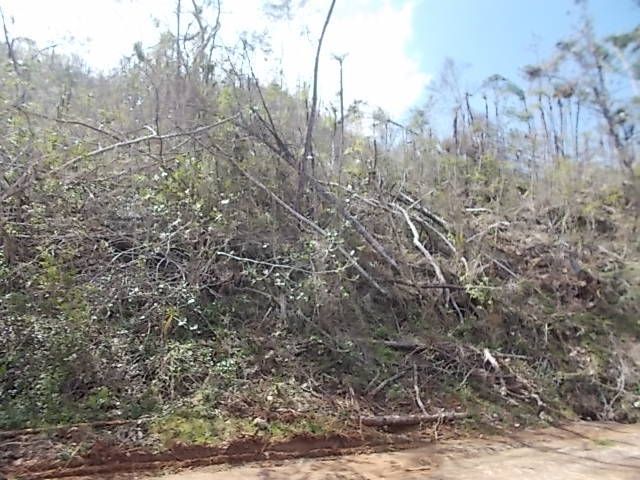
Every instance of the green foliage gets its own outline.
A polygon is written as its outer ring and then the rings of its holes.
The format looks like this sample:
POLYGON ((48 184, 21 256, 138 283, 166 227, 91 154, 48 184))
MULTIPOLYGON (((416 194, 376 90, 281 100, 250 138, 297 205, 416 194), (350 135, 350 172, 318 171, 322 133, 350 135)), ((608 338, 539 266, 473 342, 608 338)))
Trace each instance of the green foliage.
POLYGON ((399 356, 397 351, 393 350, 392 348, 388 347, 381 343, 377 343, 373 345, 376 359, 383 365, 390 365, 397 361, 399 356))
POLYGON ((179 410, 169 415, 152 422, 151 431, 163 444, 168 445, 179 443, 201 445, 216 445, 227 441, 249 436, 264 436, 271 441, 283 440, 294 436, 303 434, 320 435, 336 431, 337 426, 333 419, 317 416, 301 417, 289 422, 278 420, 266 422, 266 428, 250 419, 227 417, 220 414, 208 417, 199 416, 185 410, 179 410))
POLYGON ((477 304, 485 306, 491 306, 493 303, 491 292, 490 280, 487 276, 483 275, 482 276, 474 278, 471 284, 465 285, 465 289, 468 294, 477 304))
MULTIPOLYGON (((154 422, 151 430, 154 435, 158 436, 164 444, 170 444, 175 442, 179 442, 187 444, 208 445, 223 442, 227 430, 224 421, 219 419, 193 417, 188 415, 184 416, 176 414, 154 422)), ((239 430, 234 432, 234 434, 249 433, 239 430)), ((251 425, 247 423, 247 428, 251 425)))

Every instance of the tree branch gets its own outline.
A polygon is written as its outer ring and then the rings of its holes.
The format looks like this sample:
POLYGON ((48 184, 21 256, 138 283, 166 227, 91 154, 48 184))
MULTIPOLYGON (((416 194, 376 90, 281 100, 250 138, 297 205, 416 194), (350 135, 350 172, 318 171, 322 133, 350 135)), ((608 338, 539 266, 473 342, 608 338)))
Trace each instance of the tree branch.
POLYGON ((462 419, 470 417, 469 412, 443 412, 439 414, 405 415, 396 415, 365 417, 361 417, 361 423, 366 426, 380 427, 389 426, 396 427, 417 425, 428 422, 462 419))

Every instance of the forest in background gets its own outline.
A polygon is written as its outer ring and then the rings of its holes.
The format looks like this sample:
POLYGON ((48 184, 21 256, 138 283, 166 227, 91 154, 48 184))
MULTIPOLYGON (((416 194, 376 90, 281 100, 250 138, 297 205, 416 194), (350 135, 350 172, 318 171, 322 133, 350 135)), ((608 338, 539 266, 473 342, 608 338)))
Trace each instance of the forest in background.
MULTIPOLYGON (((465 92, 454 62, 447 62, 427 104, 402 121, 358 102, 345 106, 342 97, 317 99, 317 68, 298 91, 285 91, 279 82, 256 78, 252 66, 252 53, 268 49, 268 38, 249 36, 224 46, 216 36, 224 19, 218 1, 192 1, 178 8, 191 28, 165 32, 153 48, 139 44, 111 73, 94 73, 82 60, 11 35, 11 22, 3 17, 4 46, 0 51, 0 426, 6 429, 125 419, 146 419, 143 436, 126 440, 156 445, 177 441, 206 444, 267 429, 272 436, 327 432, 388 414, 427 416, 444 412, 462 413, 475 423, 532 422, 561 418, 637 421, 640 416, 640 218, 639 116, 640 28, 597 39, 587 15, 573 37, 558 42, 556 53, 543 64, 523 66, 522 80, 493 75, 475 92, 465 92), (431 113, 436 103, 449 107, 450 117, 434 119, 431 113), (446 134, 434 128, 434 123, 451 125, 446 134)), ((290 13, 282 2, 265 6, 279 19, 290 13)), ((332 34, 330 12, 321 34, 332 34)))

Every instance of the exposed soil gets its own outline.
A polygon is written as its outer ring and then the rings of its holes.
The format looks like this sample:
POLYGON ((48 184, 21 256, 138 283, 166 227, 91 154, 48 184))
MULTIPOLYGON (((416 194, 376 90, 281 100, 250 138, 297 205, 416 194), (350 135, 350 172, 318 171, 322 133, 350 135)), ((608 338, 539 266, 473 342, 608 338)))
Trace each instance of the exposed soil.
POLYGON ((23 443, 23 456, 0 467, 0 479, 6 478, 34 479, 80 477, 99 477, 130 474, 137 472, 154 472, 223 464, 234 464, 268 460, 284 460, 304 457, 313 458, 406 448, 416 444, 406 437, 395 436, 391 439, 384 435, 298 435, 284 441, 272 442, 263 437, 240 438, 223 446, 176 445, 161 452, 154 452, 139 448, 127 448, 98 440, 94 442, 89 451, 83 454, 76 453, 70 460, 62 460, 52 455, 53 443, 43 438, 15 440, 4 444, 23 443))
POLYGON ((282 442, 270 442, 256 437, 240 439, 222 447, 177 446, 160 453, 117 447, 98 442, 85 454, 66 461, 46 459, 45 449, 40 461, 20 461, 0 468, 0 478, 38 479, 43 478, 101 478, 170 480, 265 479, 397 479, 430 478, 443 480, 537 478, 553 480, 610 479, 640 479, 640 424, 588 423, 575 423, 567 426, 515 432, 502 436, 448 439, 434 443, 416 442, 415 437, 338 435, 316 436, 301 435, 282 442))
POLYGON ((640 424, 631 425, 596 423, 577 423, 565 427, 523 432, 504 438, 449 440, 437 444, 395 452, 352 455, 329 459, 308 459, 278 463, 272 462, 236 467, 202 469, 155 477, 155 480, 226 480, 279 479, 294 480, 347 479, 360 480, 385 479, 492 480, 532 479, 567 480, 597 479, 602 480, 640 480, 640 424))

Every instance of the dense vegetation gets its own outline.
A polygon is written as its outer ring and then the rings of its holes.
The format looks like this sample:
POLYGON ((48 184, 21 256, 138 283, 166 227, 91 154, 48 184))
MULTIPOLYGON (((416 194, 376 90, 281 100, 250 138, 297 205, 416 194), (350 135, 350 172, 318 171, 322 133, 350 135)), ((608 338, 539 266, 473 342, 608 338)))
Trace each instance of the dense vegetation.
POLYGON ((443 136, 431 128, 430 108, 417 109, 405 125, 354 103, 340 116, 338 105, 317 103, 312 90, 289 91, 252 75, 251 52, 262 47, 260 39, 230 47, 218 44, 215 3, 205 3, 190 13, 201 27, 197 35, 165 34, 153 49, 138 45, 112 74, 93 74, 82 61, 7 35, 0 66, 0 427, 10 428, 151 415, 158 431, 207 442, 224 430, 203 428, 199 419, 249 419, 237 429, 251 429, 254 417, 267 417, 280 429, 322 429, 337 418, 356 418, 361 412, 416 413, 463 406, 481 420, 508 415, 636 420, 639 416, 640 380, 636 353, 640 331, 640 200, 637 126, 640 98, 632 96, 640 78, 640 29, 605 39, 596 39, 588 22, 545 64, 526 67, 521 86, 496 74, 472 95, 459 89, 454 65, 448 63, 432 97, 451 107, 451 131, 443 136), (286 412, 296 412, 296 424, 275 423, 286 412))

